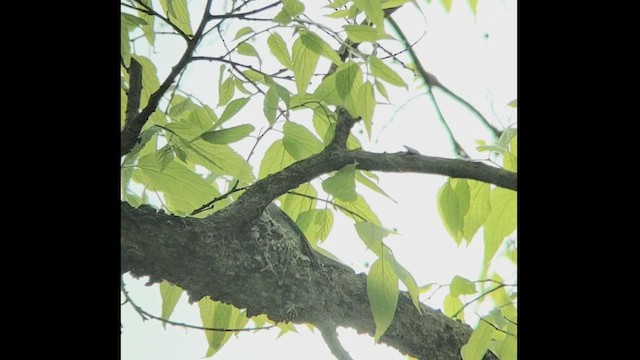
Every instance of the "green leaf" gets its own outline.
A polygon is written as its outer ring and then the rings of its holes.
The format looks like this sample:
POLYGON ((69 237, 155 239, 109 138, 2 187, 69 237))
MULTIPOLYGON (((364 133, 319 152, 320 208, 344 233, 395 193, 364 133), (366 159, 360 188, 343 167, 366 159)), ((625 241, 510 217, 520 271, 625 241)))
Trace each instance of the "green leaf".
POLYGON ((463 345, 460 351, 463 360, 481 360, 484 356, 488 349, 493 337, 494 328, 492 327, 484 321, 480 321, 468 340, 467 344, 463 345))
POLYGON ((455 318, 464 321, 464 311, 459 311, 463 306, 461 300, 457 297, 450 294, 446 294, 444 301, 444 314, 449 317, 453 317, 456 313, 457 314, 455 318))
POLYGON ((184 114, 183 118, 187 118, 190 112, 197 107, 190 99, 184 97, 179 95, 175 95, 171 101, 170 108, 168 113, 170 117, 176 119, 180 118, 180 116, 184 114))
POLYGON ((318 106, 318 101, 313 94, 306 93, 302 94, 299 93, 291 96, 290 103, 290 108, 293 110, 297 110, 309 108, 313 108, 318 106))
POLYGON ((388 38, 388 35, 379 33, 378 30, 366 25, 343 25, 343 27, 347 33, 348 38, 355 43, 359 43, 367 41, 374 42, 381 39, 388 38))
POLYGON ((478 0, 468 0, 468 3, 474 15, 477 15, 477 8, 478 0))
POLYGON ((247 26, 243 27, 237 31, 235 36, 233 40, 236 40, 246 35, 254 32, 254 30, 250 27, 247 26))
POLYGON ((128 31, 132 31, 137 27, 142 28, 143 25, 147 25, 147 21, 137 16, 130 14, 121 12, 121 20, 126 26, 128 30, 128 31))
POLYGON ((261 83, 265 83, 265 78, 263 74, 259 72, 254 70, 249 69, 244 71, 243 72, 243 73, 246 77, 252 81, 261 83))
POLYGON ((307 239, 312 247, 317 247, 317 241, 318 243, 317 234, 317 226, 315 222, 315 216, 322 210, 318 209, 310 209, 302 212, 297 216, 296 223, 307 239))
POLYGON ((250 100, 249 96, 248 97, 235 99, 228 104, 219 119, 215 124, 214 129, 218 127, 238 113, 250 100))
POLYGON ((143 87, 141 93, 141 100, 140 109, 144 108, 148 103, 149 98, 153 93, 159 89, 160 85, 157 75, 157 70, 155 65, 150 59, 143 56, 136 55, 132 55, 141 65, 143 70, 142 79, 142 83, 143 87))
POLYGON ((309 157, 322 151, 323 147, 322 143, 307 129, 303 126, 289 121, 284 124, 283 129, 284 134, 283 143, 286 150, 295 160, 301 160, 309 157))
POLYGON ((317 99, 326 103, 330 105, 340 105, 344 103, 339 96, 338 91, 336 87, 336 77, 335 73, 324 78, 320 84, 315 90, 314 95, 317 99))
POLYGON ((450 286, 450 295, 456 297, 462 295, 467 295, 476 293, 477 291, 474 283, 467 279, 456 275, 452 280, 450 286))
POLYGON ((515 99, 511 101, 506 105, 511 107, 513 108, 517 108, 517 99, 515 99))
POLYGON ((461 213, 460 204, 457 194, 448 181, 448 182, 443 185, 438 192, 438 211, 442 219, 446 229, 455 241, 457 245, 460 245, 462 238, 462 231, 464 227, 464 213, 461 213))
POLYGON ((386 100, 390 102, 387 91, 384 85, 381 81, 376 81, 378 80, 374 81, 374 86, 375 84, 376 89, 386 100))
POLYGON ((464 216, 468 211, 470 204, 470 192, 468 183, 466 179, 450 179, 451 185, 456 193, 459 203, 459 209, 460 213, 464 216))
POLYGON ((385 237, 390 234, 395 233, 391 230, 387 229, 383 227, 378 224, 366 221, 368 222, 358 222, 354 224, 357 233, 360 238, 367 247, 379 257, 383 257, 384 246, 382 240, 385 237))
POLYGON ((303 44, 302 37, 298 37, 294 43, 292 49, 293 54, 292 65, 292 69, 294 73, 297 91, 300 94, 304 94, 308 86, 316 68, 320 56, 303 44))
POLYGON ((291 22, 291 17, 287 12, 285 9, 281 9, 276 15, 273 20, 278 23, 285 25, 291 22))
POLYGON ((258 179, 262 179, 271 174, 278 172, 296 161, 286 150, 282 140, 275 140, 266 151, 260 166, 258 179))
POLYGON ((484 241, 485 245, 484 258, 484 265, 487 265, 491 260, 502 243, 505 237, 512 233, 516 228, 517 200, 516 192, 502 188, 495 188, 490 195, 491 211, 484 225, 484 241))
POLYGON ((346 202, 339 199, 335 199, 335 203, 340 206, 338 209, 350 218, 352 218, 356 222, 368 221, 373 223, 381 227, 381 222, 375 214, 371 209, 368 204, 360 194, 354 202, 346 202), (352 212, 360 216, 356 216, 349 212, 352 212), (360 218, 363 217, 364 219, 360 218))
POLYGON ((362 184, 380 194, 381 194, 390 199, 393 200, 389 195, 376 184, 368 178, 362 174, 362 171, 357 171, 356 174, 356 180, 360 182, 362 184))
POLYGON ((374 24, 379 32, 384 32, 384 13, 380 4, 380 0, 356 0, 357 6, 364 11, 368 21, 374 24))
POLYGON ((187 35, 192 35, 193 33, 190 26, 190 17, 186 3, 186 0, 160 0, 161 5, 165 13, 170 21, 174 24, 187 35))
POLYGON ((337 171, 334 176, 328 178, 322 182, 322 188, 329 194, 339 199, 349 202, 355 201, 357 198, 357 194, 355 190, 355 165, 350 164, 337 171))
MULTIPOLYGON (((382 9, 393 8, 401 6, 406 3, 415 0, 389 0, 387 1, 382 3, 382 9)), ((415 2, 414 4, 417 6, 417 5, 415 2)))
POLYGON ((400 76, 393 70, 382 61, 375 56, 369 56, 369 61, 371 68, 372 74, 378 78, 378 79, 383 80, 391 84, 399 87, 403 87, 407 88, 408 86, 400 76))
MULTIPOLYGON (((233 324, 237 316, 234 312, 233 306, 212 300, 207 296, 198 302, 199 309, 203 327, 214 328, 230 328, 230 324, 233 318, 233 324)), ((214 355, 230 337, 231 333, 218 331, 205 330, 206 337, 209 344, 209 348, 205 357, 209 357, 214 355)))
POLYGON ((334 216, 333 212, 329 209, 321 209, 315 216, 315 223, 317 227, 317 231, 316 236, 320 243, 326 240, 333 226, 334 220, 334 216))
POLYGON ((340 9, 342 10, 337 10, 330 14, 324 16, 334 18, 345 18, 349 15, 349 11, 345 9, 340 9))
POLYGON ((202 199, 211 199, 219 195, 216 190, 199 176, 178 163, 172 162, 161 170, 162 165, 158 161, 156 154, 149 154, 139 159, 136 168, 133 172, 132 176, 134 180, 147 186, 150 190, 163 192, 167 200, 166 204, 174 213, 184 215, 189 213, 202 205, 206 201, 202 199))
POLYGON ((266 93, 264 98, 263 105, 263 112, 270 126, 275 124, 278 107, 278 97, 277 88, 272 85, 266 93))
POLYGON ((261 62, 261 59, 258 53, 254 47, 250 44, 246 42, 244 42, 239 44, 237 48, 237 52, 242 55, 248 56, 252 56, 258 58, 259 62, 261 62))
MULTIPOLYGON (((162 311, 161 318, 168 320, 173 312, 178 301, 183 291, 183 289, 164 280, 159 285, 162 301, 162 311)), ((163 321, 163 326, 166 330, 166 322, 163 321)))
POLYGON ((343 6, 351 0, 335 0, 328 5, 325 7, 334 8, 338 8, 343 6))
POLYGON ((202 139, 197 139, 189 145, 191 150, 188 154, 189 161, 200 164, 216 174, 228 174, 246 183, 252 183, 254 179, 251 166, 244 158, 227 145, 215 144, 210 143, 202 139))
POLYGON ((441 0, 441 2, 444 7, 446 11, 446 12, 450 12, 453 0, 441 0))
POLYGON ((306 30, 300 30, 300 38, 303 44, 309 49, 315 53, 326 58, 330 60, 337 65, 341 65, 343 63, 339 56, 331 46, 322 39, 316 34, 310 31, 306 30))
POLYGON ((233 97, 235 92, 235 86, 233 77, 230 76, 222 83, 219 89, 219 98, 218 107, 226 105, 233 97))
POLYGON ((317 201, 313 198, 317 197, 317 192, 313 186, 309 183, 305 183, 290 191, 300 194, 306 195, 311 197, 302 196, 294 194, 286 194, 281 197, 282 210, 288 214, 292 219, 297 220, 298 216, 302 213, 315 208, 317 201))
POLYGON ((251 95, 253 94, 244 87, 243 82, 236 78, 234 78, 234 84, 236 88, 237 89, 246 95, 251 95))
POLYGON ((505 169, 510 171, 517 172, 517 137, 514 137, 511 141, 509 145, 510 150, 504 156, 503 161, 503 165, 505 169))
MULTIPOLYGON (((189 141, 199 137, 203 133, 211 128, 215 119, 215 113, 209 108, 205 106, 204 108, 197 107, 192 110, 187 117, 179 121, 169 123, 164 127, 174 133, 184 140, 189 141)), ((169 138, 173 140, 173 137, 169 138)))
POLYGON ((364 122, 365 128, 370 140, 371 138, 372 120, 376 105, 375 94, 374 95, 373 85, 367 81, 359 88, 358 95, 362 118, 364 122))
POLYGON ((291 95, 288 89, 276 83, 274 86, 275 86, 278 97, 283 100, 284 103, 286 104, 287 108, 290 108, 290 101, 291 95))
POLYGON ((282 38, 278 33, 274 33, 269 36, 267 43, 271 52, 276 58, 284 67, 288 69, 292 69, 291 58, 288 51, 286 44, 282 38))
MULTIPOLYGON (((155 38, 154 24, 155 20, 155 16, 145 13, 141 11, 138 11, 138 15, 141 19, 145 20, 147 24, 142 26, 141 27, 143 31, 145 37, 151 46, 154 46, 155 38)), ((148 6, 151 6, 151 0, 142 0, 142 2, 148 6)))
POLYGON ((201 138, 208 142, 216 144, 227 144, 236 142, 246 137, 255 130, 255 126, 248 124, 244 124, 226 129, 218 130, 214 131, 206 132, 201 135, 201 138))
POLYGON ((483 182, 472 180, 467 180, 469 187, 469 196, 470 202, 469 209, 464 217, 463 235, 467 242, 469 244, 476 233, 484 223, 491 212, 490 195, 490 185, 483 182))
POLYGON ((415 280, 411 274, 398 262, 388 249, 386 249, 385 254, 385 258, 390 264, 394 271, 407 288, 411 299, 418 312, 422 314, 422 310, 420 304, 419 298, 420 290, 415 280))
POLYGON ((282 0, 283 5, 283 9, 292 17, 298 16, 304 12, 305 8, 304 4, 298 0, 282 0))
POLYGON ((321 106, 314 108, 314 114, 312 120, 315 132, 322 138, 324 143, 327 145, 334 135, 332 130, 330 135, 327 133, 331 126, 335 126, 336 115, 331 111, 325 107, 321 106))
POLYGON ((345 107, 351 115, 355 117, 361 115, 361 109, 360 100, 358 97, 358 92, 362 83, 362 74, 359 66, 354 62, 350 61, 338 67, 336 71, 336 86, 339 98, 343 101, 345 107))
POLYGON ((380 258, 373 263, 367 278, 367 292, 375 325, 375 331, 374 338, 376 342, 379 342, 380 338, 385 332, 391 323, 394 317, 397 305, 399 291, 398 278, 389 263, 380 258))
MULTIPOLYGON (((499 344, 498 343, 494 352, 501 360, 517 360, 517 337, 507 334, 504 340, 499 344)), ((507 332, 512 334, 516 332, 518 326, 510 323, 507 326, 507 332)))

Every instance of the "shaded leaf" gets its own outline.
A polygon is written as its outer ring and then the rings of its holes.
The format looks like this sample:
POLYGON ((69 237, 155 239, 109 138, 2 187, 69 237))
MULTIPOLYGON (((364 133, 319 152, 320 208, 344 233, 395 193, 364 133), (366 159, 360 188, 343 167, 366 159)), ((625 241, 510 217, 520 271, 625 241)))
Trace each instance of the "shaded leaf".
POLYGON ((328 178, 322 182, 322 188, 329 194, 337 198, 349 202, 357 200, 357 194, 355 190, 355 165, 350 164, 337 171, 333 176, 328 178))
POLYGON ((244 98, 240 98, 232 100, 226 107, 219 119, 215 124, 214 129, 218 127, 238 113, 245 105, 249 102, 250 98, 246 97, 244 98))
POLYGON ((283 141, 284 146, 288 153, 296 160, 301 160, 318 153, 323 150, 323 145, 310 131, 303 126, 292 122, 286 122, 283 127, 284 136, 283 141))
POLYGON ((244 124, 226 129, 218 130, 214 131, 206 132, 201 135, 201 138, 208 142, 216 144, 227 144, 231 143, 236 142, 246 137, 255 130, 255 126, 248 124, 244 124))
POLYGON ((367 278, 367 292, 375 325, 376 325, 374 337, 375 341, 378 342, 393 320, 397 306, 399 289, 398 278, 389 263, 382 258, 378 258, 372 265, 367 278))
MULTIPOLYGON (((168 320, 173 312, 178 301, 183 291, 183 289, 164 280, 159 285, 161 295, 162 303, 162 309, 161 318, 168 320)), ((163 326, 166 330, 166 322, 163 321, 163 326)))
POLYGON ((369 56, 369 61, 371 68, 372 74, 381 80, 383 80, 393 85, 401 87, 409 87, 400 76, 396 72, 375 56, 369 56))
POLYGON ((337 65, 341 65, 343 63, 339 56, 331 46, 322 39, 316 34, 310 31, 306 30, 300 30, 300 38, 303 44, 309 49, 317 54, 326 58, 330 60, 337 65))

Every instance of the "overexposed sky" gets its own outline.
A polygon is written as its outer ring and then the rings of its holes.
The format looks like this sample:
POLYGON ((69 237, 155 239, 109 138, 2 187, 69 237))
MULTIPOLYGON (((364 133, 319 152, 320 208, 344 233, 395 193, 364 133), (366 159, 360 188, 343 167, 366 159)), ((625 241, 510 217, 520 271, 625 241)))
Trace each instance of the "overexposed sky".
MULTIPOLYGON (((417 0, 424 10, 424 17, 409 3, 392 15, 411 43, 427 32, 414 48, 424 67, 450 89, 471 103, 500 129, 518 120, 515 110, 505 105, 517 97, 516 46, 516 0, 479 0, 477 18, 473 15, 466 1, 454 1, 451 13, 446 13, 438 0, 427 5, 424 0, 417 0)), ((438 215, 436 197, 439 187, 446 181, 446 177, 420 174, 379 174, 381 186, 397 203, 358 185, 358 192, 363 194, 386 228, 396 229, 401 235, 391 235, 385 239, 397 258, 412 274, 420 286, 433 282, 447 284, 455 274, 475 281, 480 274, 483 248, 481 230, 468 248, 458 248, 447 233, 438 215)), ((367 151, 403 152, 405 144, 426 155, 454 157, 446 134, 440 124, 430 100, 405 71, 396 67, 410 87, 409 91, 386 85, 393 105, 378 105, 375 113, 371 142, 363 135, 358 136, 367 151)), ((166 331, 157 320, 144 322, 128 304, 122 309, 122 359, 202 359, 208 347, 203 331, 167 325, 166 331)), ((214 359, 333 359, 319 333, 313 334, 304 326, 297 326, 299 334, 288 333, 276 340, 279 329, 241 334, 224 345, 214 359)), ((358 238, 351 220, 336 211, 334 228, 323 246, 359 272, 368 272, 366 265, 376 260, 358 238)), ((456 137, 472 158, 486 158, 487 154, 474 151, 475 140, 493 141, 471 112, 435 88, 439 104, 456 137)), ((217 108, 219 63, 198 62, 189 67, 180 86, 220 113, 217 108)), ((340 340, 354 359, 406 359, 394 349, 375 344, 372 337, 356 335, 353 330, 339 328, 340 340)), ((151 57, 157 66, 160 79, 167 74, 185 47, 179 37, 158 35, 155 49, 138 48, 138 53, 151 57)), ((144 287, 145 279, 135 280, 126 274, 125 281, 133 299, 146 310, 158 316, 161 312, 161 300, 158 286, 144 287)), ((227 126, 251 123, 258 129, 268 127, 262 116, 262 97, 256 96, 227 126)), ((171 320, 201 325, 197 305, 188 305, 184 293, 171 320)), ((264 152, 272 141, 281 137, 281 133, 272 130, 257 148, 251 162, 256 174, 264 152)), ((199 55, 219 55, 225 52, 213 35, 210 40, 204 40, 199 55)), ((259 48, 266 38, 253 43, 263 57, 263 70, 275 63, 266 47, 259 48)), ((203 1, 189 2, 194 28, 200 20, 203 1)), ((310 127, 310 110, 293 112, 293 119, 310 127)), ((448 290, 442 289, 426 304, 439 309, 448 290)), ((506 262, 499 262, 501 274, 508 282, 516 270, 506 262)), ((254 141, 231 144, 243 156, 247 156, 254 141)), ((229 39, 246 23, 235 22, 225 29, 229 39)), ((257 61, 251 57, 235 56, 234 60, 257 67, 257 61)), ((325 1, 303 1, 309 10, 324 7, 325 1)), ((330 12, 325 9, 310 18, 326 24, 329 19, 320 15, 330 12)), ((327 71, 329 62, 321 60, 317 72, 327 71)), ((466 319, 473 319, 474 306, 469 306, 466 319)), ((256 22, 247 25, 261 28, 270 24, 256 22)), ((387 41, 389 49, 399 49, 398 45, 387 41)), ((387 32, 394 35, 390 25, 386 24, 387 32)), ((316 190, 322 189, 316 179, 316 190)))

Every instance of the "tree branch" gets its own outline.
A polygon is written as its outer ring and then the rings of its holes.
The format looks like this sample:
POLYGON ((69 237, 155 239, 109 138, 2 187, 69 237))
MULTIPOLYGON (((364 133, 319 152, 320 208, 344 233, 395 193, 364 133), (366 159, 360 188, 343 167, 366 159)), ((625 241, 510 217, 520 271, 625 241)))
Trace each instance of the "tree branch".
POLYGON ((328 324, 318 324, 317 327, 320 331, 322 337, 332 353, 338 360, 353 360, 349 354, 339 341, 335 326, 332 326, 328 324))
POLYGON ((422 65, 409 43, 406 37, 398 25, 390 15, 387 19, 401 39, 407 46, 408 53, 409 53, 412 60, 416 66, 418 73, 429 88, 438 87, 446 93, 462 103, 466 107, 476 115, 484 126, 488 128, 497 139, 501 135, 501 131, 496 128, 492 125, 489 122, 477 109, 442 84, 434 75, 427 72, 422 65))
POLYGON ((140 105, 142 88, 142 68, 141 64, 132 57, 130 62, 130 66, 128 71, 129 75, 129 87, 127 93, 126 122, 135 117, 139 113, 139 109, 140 105))
POLYGON ((206 10, 202 20, 195 34, 188 42, 187 48, 178 63, 173 67, 171 72, 160 86, 158 90, 151 95, 145 108, 135 116, 127 121, 121 133, 120 155, 122 156, 128 153, 134 146, 137 141, 140 131, 152 113, 156 110, 161 98, 175 80, 179 73, 187 66, 196 47, 202 35, 207 22, 207 18, 208 10, 211 6, 212 0, 207 0, 205 8, 206 10))
MULTIPOLYGON (((375 329, 367 294, 365 274, 356 274, 351 268, 324 257, 311 249, 292 219, 288 222, 280 220, 271 212, 265 211, 248 227, 230 227, 217 213, 204 219, 177 217, 158 212, 147 205, 135 209, 123 202, 121 208, 121 274, 129 272, 135 277, 149 276, 152 284, 164 279, 183 288, 189 294, 189 302, 197 301, 207 295, 216 300, 231 304, 247 311, 247 317, 266 313, 270 319, 279 322, 309 323, 320 327, 328 323, 352 329, 373 336, 375 329)), ((460 349, 467 341, 472 331, 469 326, 449 318, 440 312, 421 304, 421 312, 417 311, 407 292, 400 292, 395 318, 380 341, 414 357, 422 359, 460 360, 460 349)), ((484 359, 496 359, 490 353, 484 359)))

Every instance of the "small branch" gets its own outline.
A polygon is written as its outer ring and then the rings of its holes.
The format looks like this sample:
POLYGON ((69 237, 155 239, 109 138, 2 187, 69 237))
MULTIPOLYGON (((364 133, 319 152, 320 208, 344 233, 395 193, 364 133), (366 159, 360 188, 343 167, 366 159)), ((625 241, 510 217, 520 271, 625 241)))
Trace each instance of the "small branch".
POLYGON ((315 326, 319 329, 325 342, 334 356, 339 360, 353 360, 349 354, 344 348, 339 341, 335 326, 333 326, 326 324, 319 324, 315 326))
POLYGON ((454 318, 468 306, 478 300, 494 291, 506 286, 505 284, 501 284, 490 290, 486 292, 479 295, 470 301, 466 303, 455 313, 450 318, 454 318))
POLYGON ((191 38, 185 33, 176 25, 166 18, 149 6, 142 2, 138 0, 132 0, 136 3, 144 8, 144 9, 139 8, 131 6, 122 3, 120 4, 130 8, 135 9, 146 14, 158 17, 170 26, 182 37, 188 42, 191 38))
POLYGON ((123 281, 121 279, 121 290, 125 297, 125 301, 122 305, 126 304, 127 302, 131 304, 135 311, 142 317, 143 321, 148 320, 147 317, 167 323, 171 325, 184 327, 201 330, 223 332, 232 332, 249 331, 264 330, 273 328, 278 325, 271 325, 263 327, 231 329, 227 328, 213 328, 205 327, 183 323, 173 321, 156 316, 145 311, 132 300, 126 289, 123 281))
MULTIPOLYGON (((274 7, 280 4, 282 2, 278 1, 271 4, 258 9, 242 13, 238 13, 236 14, 232 13, 221 15, 213 15, 209 14, 207 18, 208 20, 217 19, 221 19, 238 18, 242 19, 249 15, 252 15, 263 11, 274 7)), ((236 9, 235 10, 239 9, 241 6, 236 9)))
POLYGON ((315 200, 324 202, 332 205, 350 214, 359 218, 364 221, 367 221, 367 219, 361 215, 353 211, 333 202, 329 200, 327 200, 306 194, 298 193, 294 191, 288 191, 287 194, 290 194, 307 198, 315 200))
POLYGON ((149 98, 147 106, 137 115, 127 121, 121 133, 121 137, 120 152, 122 156, 128 153, 136 144, 140 131, 152 113, 156 110, 161 98, 178 76, 188 64, 195 49, 202 36, 205 27, 207 22, 206 17, 208 10, 211 6, 212 0, 207 0, 205 14, 195 34, 192 39, 188 41, 187 48, 178 62, 173 68, 171 72, 160 86, 158 90, 153 93, 149 98))
POLYGON ((199 208, 193 211, 190 215, 195 215, 199 213, 213 208, 213 204, 228 197, 229 196, 234 193, 240 191, 247 189, 247 187, 236 188, 235 186, 239 183, 237 181, 236 183, 232 188, 231 190, 217 197, 203 205, 199 208))
POLYGON ((442 113, 439 106, 437 101, 432 91, 432 87, 429 87, 428 92, 429 96, 433 102, 436 112, 441 123, 445 129, 451 142, 453 146, 454 153, 461 157, 467 159, 471 159, 466 152, 458 142, 455 138, 442 113))
POLYGON ((126 121, 128 121, 134 117, 139 113, 140 101, 141 101, 142 81, 142 72, 143 70, 141 64, 132 57, 130 63, 130 68, 128 69, 129 77, 129 87, 127 93, 126 121))
POLYGON ((492 323, 488 321, 482 317, 479 316, 479 319, 492 327, 496 330, 505 334, 508 335, 512 336, 517 337, 517 335, 501 329, 492 323))
MULTIPOLYGON (((487 127, 492 133, 494 136, 499 137, 501 132, 490 124, 488 121, 477 109, 447 88, 432 74, 428 73, 424 68, 410 45, 407 49, 412 60, 416 66, 418 73, 430 89, 433 87, 438 87, 446 93, 462 103, 466 107, 474 113, 480 119, 481 123, 487 127)), ((389 16, 387 19, 403 42, 409 46, 409 42, 397 23, 389 16)))

